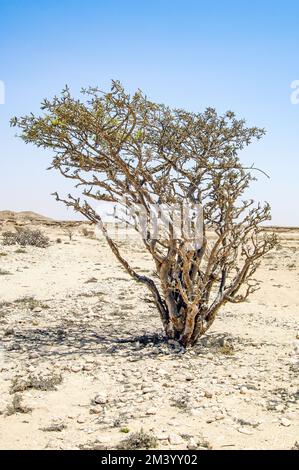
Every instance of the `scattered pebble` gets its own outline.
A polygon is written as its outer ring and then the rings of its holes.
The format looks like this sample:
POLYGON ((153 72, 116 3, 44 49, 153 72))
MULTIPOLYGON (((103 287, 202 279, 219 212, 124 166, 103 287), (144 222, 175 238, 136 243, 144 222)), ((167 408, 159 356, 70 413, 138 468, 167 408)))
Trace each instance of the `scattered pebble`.
POLYGON ((291 421, 290 420, 286 418, 282 418, 280 422, 281 425, 285 427, 289 427, 291 425, 291 421))
POLYGON ((94 403, 99 404, 106 404, 108 401, 107 395, 105 393, 101 393, 97 395, 96 396, 94 399, 94 403))

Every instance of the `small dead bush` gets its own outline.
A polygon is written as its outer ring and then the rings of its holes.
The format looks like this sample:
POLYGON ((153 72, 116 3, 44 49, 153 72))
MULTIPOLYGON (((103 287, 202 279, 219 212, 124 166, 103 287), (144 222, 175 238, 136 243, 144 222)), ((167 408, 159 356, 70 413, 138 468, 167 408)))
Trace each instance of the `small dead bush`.
POLYGON ((197 442, 197 446, 200 448, 204 448, 208 450, 211 450, 212 448, 212 446, 210 442, 204 438, 202 438, 197 442))
POLYGON ((51 151, 53 159, 50 168, 57 170, 64 176, 73 180, 77 193, 64 199, 54 192, 56 199, 85 217, 88 223, 96 224, 118 261, 133 280, 144 285, 152 296, 166 336, 177 341, 183 348, 194 346, 213 324, 225 304, 245 302, 259 287, 259 283, 252 278, 262 257, 277 245, 277 234, 265 231, 264 222, 271 220, 270 204, 256 204, 245 196, 258 168, 244 165, 237 154, 255 140, 259 140, 266 132, 262 128, 246 126, 245 120, 237 118, 231 110, 221 115, 211 106, 201 113, 187 111, 152 102, 139 90, 133 95, 128 94, 119 81, 113 80, 110 89, 106 92, 93 87, 84 89, 82 100, 72 96, 68 88, 51 100, 43 100, 40 114, 11 118, 11 126, 19 128, 23 141, 51 151), (122 254, 129 241, 119 243, 110 237, 108 228, 100 214, 85 198, 94 201, 111 201, 122 204, 124 211, 117 211, 118 222, 127 224, 129 214, 144 246, 151 256, 159 277, 159 282, 143 274, 140 268, 135 268, 122 254), (159 207, 156 224, 162 228, 158 244, 152 224, 144 224, 144 217, 157 203, 159 207))
POLYGON ((235 352, 234 348, 232 344, 228 343, 221 346, 219 346, 218 351, 219 353, 227 356, 231 356, 235 354, 235 352))
POLYGON ((42 428, 40 429, 44 432, 60 432, 65 429, 66 429, 67 426, 63 423, 53 423, 48 426, 42 428))
POLYGON ((90 238, 94 238, 94 232, 91 230, 89 230, 85 227, 82 228, 82 233, 84 237, 90 238))
POLYGON ((70 227, 65 227, 63 231, 64 231, 65 235, 69 238, 69 241, 72 241, 74 233, 74 230, 70 227))
POLYGON ((92 442, 90 441, 84 444, 80 444, 79 447, 80 450, 107 450, 107 445, 105 445, 102 443, 98 441, 94 441, 92 442))
POLYGON ((7 231, 2 234, 3 238, 3 245, 7 245, 9 246, 13 245, 28 246, 33 246, 41 248, 45 248, 49 246, 49 238, 44 235, 40 230, 20 229, 15 232, 7 231))
POLYGON ((12 384, 10 392, 11 393, 21 392, 30 389, 35 389, 45 391, 51 391, 56 390, 56 385, 58 385, 62 382, 62 378, 61 374, 52 374, 46 376, 34 375, 30 375, 26 378, 20 377, 16 377, 12 380, 12 384))
POLYGON ((6 270, 0 269, 0 275, 10 275, 11 273, 10 272, 6 270))
POLYGON ((27 298, 26 296, 15 300, 14 303, 19 305, 30 310, 34 310, 35 308, 48 309, 49 307, 48 305, 39 300, 29 296, 27 298))
POLYGON ((190 398, 187 396, 185 396, 181 395, 183 396, 174 397, 172 398, 171 405, 178 408, 182 410, 187 410, 190 404, 190 398))
POLYGON ((3 308, 8 307, 12 305, 12 303, 7 301, 4 301, 0 302, 0 308, 3 308))
POLYGON ((117 447, 118 450, 129 450, 146 449, 155 448, 157 445, 157 440, 153 434, 147 433, 142 429, 141 430, 135 433, 134 433, 122 441, 121 441, 117 447))
POLYGON ((6 412, 6 416, 10 416, 16 413, 28 413, 32 411, 32 409, 24 405, 23 404, 23 399, 21 394, 17 393, 13 396, 12 404, 8 406, 6 412))

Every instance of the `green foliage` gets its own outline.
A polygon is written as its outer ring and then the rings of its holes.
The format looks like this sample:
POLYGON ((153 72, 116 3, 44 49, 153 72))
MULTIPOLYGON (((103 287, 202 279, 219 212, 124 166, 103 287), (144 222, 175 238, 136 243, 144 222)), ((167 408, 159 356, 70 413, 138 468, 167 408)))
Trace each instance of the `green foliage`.
POLYGON ((143 137, 143 132, 140 128, 136 133, 135 135, 135 139, 138 141, 141 141, 143 137))
POLYGON ((128 427, 124 427, 120 429, 120 433, 121 432, 125 434, 129 433, 130 431, 128 427))

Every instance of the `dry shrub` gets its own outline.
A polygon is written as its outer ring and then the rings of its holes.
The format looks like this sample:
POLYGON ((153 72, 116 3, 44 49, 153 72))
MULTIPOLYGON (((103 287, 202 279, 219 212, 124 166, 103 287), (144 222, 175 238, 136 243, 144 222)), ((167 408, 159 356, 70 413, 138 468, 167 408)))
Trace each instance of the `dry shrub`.
POLYGON ((47 309, 49 308, 49 306, 41 301, 32 297, 28 296, 27 298, 26 296, 15 300, 14 303, 19 305, 20 306, 29 310, 33 310, 38 307, 38 308, 47 309))
POLYGON ((157 445, 157 440, 153 434, 147 433, 142 429, 141 430, 135 433, 134 433, 122 441, 121 442, 117 447, 118 450, 129 450, 146 449, 155 448, 157 445))
POLYGON ((72 241, 74 233, 74 232, 73 228, 69 227, 65 227, 63 230, 66 235, 69 239, 69 241, 72 241))
POLYGON ((11 393, 21 392, 30 389, 35 389, 45 391, 51 391, 56 390, 56 385, 58 385, 62 382, 62 378, 61 374, 51 374, 46 376, 34 375, 30 375, 26 378, 20 377, 15 377, 12 382, 11 393))
POLYGON ((63 423, 53 423, 48 426, 42 428, 40 429, 44 432, 60 432, 66 428, 67 426, 63 423))
POLYGON ((44 235, 40 230, 23 229, 19 229, 15 232, 9 231, 4 232, 2 236, 3 236, 3 245, 14 245, 29 246, 33 246, 41 248, 45 248, 49 246, 49 238, 44 235))
POLYGON ((218 352, 222 354, 227 356, 231 356, 235 354, 235 351, 233 345, 229 344, 224 344, 218 348, 218 352))
POLYGON ((10 271, 4 270, 0 268, 0 275, 9 275, 12 273, 8 272, 10 271))
POLYGON ((10 416, 16 413, 28 413, 32 411, 32 409, 24 405, 23 405, 22 401, 23 401, 21 394, 17 393, 19 394, 15 394, 12 401, 12 404, 8 406, 6 412, 6 416, 10 416))
POLYGON ((83 227, 82 230, 83 236, 89 238, 94 238, 94 231, 90 230, 89 230, 85 227, 83 227))

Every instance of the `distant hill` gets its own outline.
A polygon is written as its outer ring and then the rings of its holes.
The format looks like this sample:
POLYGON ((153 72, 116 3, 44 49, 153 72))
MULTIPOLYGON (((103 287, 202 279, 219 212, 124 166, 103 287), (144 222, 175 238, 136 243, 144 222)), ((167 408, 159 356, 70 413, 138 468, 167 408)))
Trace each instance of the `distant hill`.
POLYGON ((52 219, 44 216, 31 211, 25 211, 17 212, 6 210, 4 211, 0 211, 0 220, 3 221, 34 221, 51 222, 54 220, 52 219))
POLYGON ((92 223, 86 220, 56 220, 31 211, 22 211, 18 212, 7 210, 3 210, 5 211, 0 211, 0 225, 3 227, 13 228, 15 226, 33 225, 60 226, 70 227, 84 225, 92 225, 92 223))

